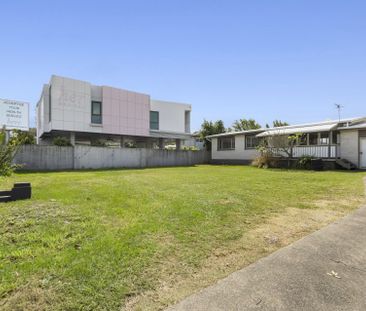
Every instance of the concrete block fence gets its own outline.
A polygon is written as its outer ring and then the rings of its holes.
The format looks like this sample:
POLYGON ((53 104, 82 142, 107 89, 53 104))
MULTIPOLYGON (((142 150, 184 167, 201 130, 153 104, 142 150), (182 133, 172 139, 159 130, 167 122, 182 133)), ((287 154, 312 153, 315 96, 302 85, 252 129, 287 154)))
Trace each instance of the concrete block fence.
POLYGON ((23 165, 23 169, 28 170, 45 171, 50 170, 59 170, 117 168, 140 168, 153 167, 176 166, 187 166, 208 163, 210 159, 209 152, 203 150, 199 151, 173 150, 162 150, 139 148, 113 148, 85 146, 64 147, 40 145, 24 145, 19 150, 14 160, 14 163, 23 165))

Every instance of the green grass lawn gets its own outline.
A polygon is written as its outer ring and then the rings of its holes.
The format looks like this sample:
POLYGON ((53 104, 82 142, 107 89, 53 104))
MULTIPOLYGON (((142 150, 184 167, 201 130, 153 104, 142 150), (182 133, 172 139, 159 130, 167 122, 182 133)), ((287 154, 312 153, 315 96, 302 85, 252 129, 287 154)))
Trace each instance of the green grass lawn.
POLYGON ((279 240, 291 231, 298 238, 359 206, 363 200, 364 189, 362 179, 366 173, 267 170, 238 166, 199 166, 195 167, 162 168, 137 170, 122 170, 37 173, 18 173, 10 178, 0 179, 1 188, 9 188, 14 181, 31 181, 33 188, 32 200, 0 204, 0 309, 18 310, 80 310, 159 309, 226 274, 265 255, 286 243, 267 243, 261 228, 266 224, 279 240), (318 221, 315 215, 326 215, 318 221), (229 261, 236 254, 240 254, 235 260, 229 261), (302 225, 307 222, 313 224, 306 227, 302 225), (295 212, 298 218, 291 218, 295 212))

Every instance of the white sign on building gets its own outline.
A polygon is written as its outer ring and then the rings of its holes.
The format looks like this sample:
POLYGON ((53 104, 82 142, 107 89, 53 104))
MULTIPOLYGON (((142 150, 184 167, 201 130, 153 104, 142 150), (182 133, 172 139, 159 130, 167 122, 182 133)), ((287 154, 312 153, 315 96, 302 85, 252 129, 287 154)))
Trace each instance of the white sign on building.
POLYGON ((0 99, 0 128, 6 127, 6 129, 17 129, 27 131, 29 130, 29 103, 12 100, 0 99))

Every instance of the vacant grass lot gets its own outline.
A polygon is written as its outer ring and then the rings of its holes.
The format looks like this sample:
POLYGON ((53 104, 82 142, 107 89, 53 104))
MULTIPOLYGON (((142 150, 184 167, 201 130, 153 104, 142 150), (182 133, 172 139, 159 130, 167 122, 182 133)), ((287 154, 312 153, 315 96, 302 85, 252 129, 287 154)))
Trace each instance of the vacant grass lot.
POLYGON ((190 167, 103 171, 17 174, 7 179, 0 179, 2 188, 10 187, 13 181, 31 181, 33 186, 33 200, 0 204, 0 309, 11 310, 118 310, 122 309, 147 310, 160 309, 275 250, 344 215, 362 203, 364 191, 362 179, 365 173, 264 170, 240 166, 199 166, 190 167))

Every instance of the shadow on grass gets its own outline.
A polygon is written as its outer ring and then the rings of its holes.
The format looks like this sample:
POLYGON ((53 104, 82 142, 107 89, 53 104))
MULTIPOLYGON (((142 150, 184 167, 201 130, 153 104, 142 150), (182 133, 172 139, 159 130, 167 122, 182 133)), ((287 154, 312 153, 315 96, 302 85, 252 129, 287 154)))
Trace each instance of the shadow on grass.
POLYGON ((71 173, 75 172, 82 173, 94 172, 115 171, 133 171, 131 170, 141 171, 157 169, 161 169, 184 168, 188 168, 196 167, 204 165, 208 165, 206 164, 202 164, 200 165, 193 165, 171 166, 164 166, 146 167, 142 168, 136 167, 127 168, 129 167, 113 168, 109 168, 87 169, 78 169, 56 170, 32 170, 22 169, 16 170, 16 174, 20 175, 24 175, 40 173, 46 174, 53 173, 71 173))
POLYGON ((75 172, 82 173, 112 171, 134 171, 132 170, 141 171, 158 169, 189 168, 202 166, 221 167, 243 167, 256 169, 261 170, 267 170, 273 172, 281 173, 286 172, 307 172, 311 173, 326 172, 334 172, 348 174, 362 173, 366 173, 366 169, 346 170, 341 169, 325 170, 312 170, 302 169, 294 168, 296 169, 280 168, 274 168, 262 169, 258 168, 248 165, 240 165, 220 164, 222 165, 214 164, 198 164, 194 165, 170 166, 165 166, 143 167, 145 168, 135 167, 108 168, 88 169, 79 169, 57 170, 34 170, 20 169, 15 172, 20 175, 24 175, 40 173, 46 174, 53 173, 71 173, 75 172))

